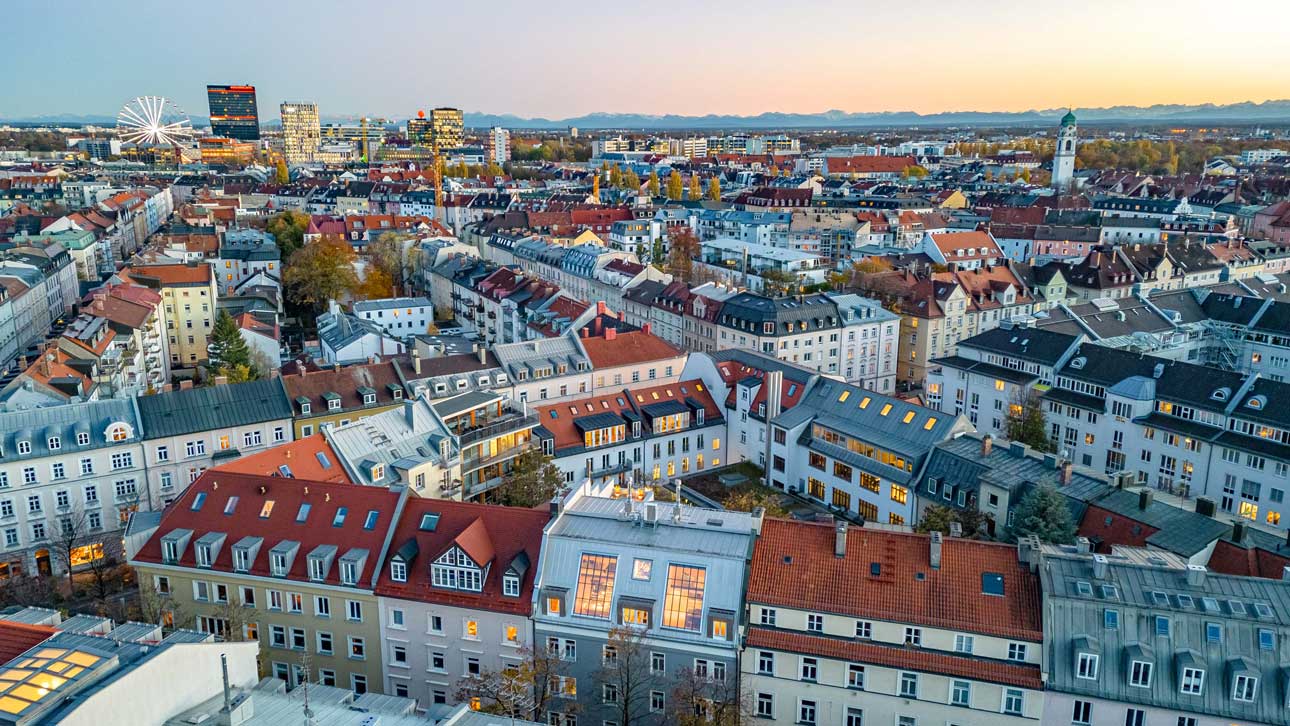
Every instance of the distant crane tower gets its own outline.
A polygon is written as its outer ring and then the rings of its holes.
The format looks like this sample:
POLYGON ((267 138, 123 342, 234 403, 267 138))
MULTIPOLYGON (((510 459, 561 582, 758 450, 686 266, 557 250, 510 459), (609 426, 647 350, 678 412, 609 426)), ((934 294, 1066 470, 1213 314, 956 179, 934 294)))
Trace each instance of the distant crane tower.
POLYGON ((368 125, 369 118, 365 116, 360 118, 360 126, 362 138, 362 159, 364 163, 369 163, 369 148, 368 125))

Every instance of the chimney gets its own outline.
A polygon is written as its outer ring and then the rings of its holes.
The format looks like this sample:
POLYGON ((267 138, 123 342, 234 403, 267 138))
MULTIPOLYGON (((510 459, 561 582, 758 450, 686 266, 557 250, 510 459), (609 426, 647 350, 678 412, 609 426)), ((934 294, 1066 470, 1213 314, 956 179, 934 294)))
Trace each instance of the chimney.
POLYGON ((1205 581, 1207 571, 1206 566, 1191 564, 1187 566, 1187 574, 1186 579, 1188 587, 1199 587, 1203 585, 1205 581))
POLYGON ((620 321, 625 322, 625 311, 620 311, 617 315, 617 319, 620 321))
POLYGON ((607 305, 605 301, 597 301, 597 316, 604 315, 607 313, 607 305))
POLYGON ((993 442, 993 438, 990 434, 986 434, 981 441, 981 457, 984 458, 989 456, 992 450, 993 442))
POLYGON ((487 352, 486 348, 482 345, 477 345, 476 350, 477 355, 479 363, 483 366, 486 362, 486 358, 487 352))
POLYGON ((405 419, 409 427, 413 427, 414 425, 415 399, 404 399, 403 406, 405 419))
POLYGON ((224 385, 228 383, 228 379, 226 375, 218 375, 213 378, 213 385, 218 386, 224 385))
POLYGON ((1059 479, 1061 487, 1067 486, 1071 483, 1073 470, 1073 463, 1069 460, 1063 460, 1060 465, 1060 472, 1059 479))
POLYGON ((1199 497, 1196 499, 1195 512, 1211 518, 1215 516, 1216 512, 1215 501, 1207 497, 1199 497))
POLYGON ((1246 525, 1242 522, 1236 522, 1232 525, 1231 536, 1232 541, 1238 544, 1242 542, 1246 533, 1246 525))
POLYGON ((1283 567, 1282 575, 1281 579, 1285 582, 1290 582, 1290 565, 1288 565, 1283 567))
POLYGON ((1151 489, 1144 487, 1139 492, 1138 503, 1139 509, 1144 511, 1152 504, 1153 498, 1153 493, 1151 489))
POLYGON ((766 404, 766 420, 770 421, 781 413, 782 409, 783 371, 773 370, 766 373, 763 379, 763 385, 766 390, 765 400, 766 404))
POLYGON ((550 515, 553 519, 559 517, 561 510, 561 501, 558 495, 549 502, 549 511, 550 515))
POLYGON ((414 346, 411 353, 412 366, 415 374, 419 376, 421 373, 421 356, 418 348, 414 346))
POLYGON ((835 557, 841 558, 846 556, 848 523, 844 521, 840 520, 835 523, 835 546, 834 551, 835 557))
POLYGON ((588 334, 589 333, 588 328, 584 327, 578 329, 579 335, 581 338, 585 339, 589 337, 588 334))
POLYGON ((642 326, 642 332, 649 336, 651 330, 651 323, 644 323, 642 326))
POLYGON ((615 341, 617 333, 617 329, 612 327, 606 327, 604 334, 604 339, 607 341, 615 341))
POLYGON ((1105 555, 1101 554, 1093 554, 1093 577, 1096 579, 1105 579, 1108 573, 1109 561, 1105 555))
POLYGON ((930 534, 929 547, 929 562, 931 568, 939 570, 941 566, 943 542, 943 534, 939 531, 934 531, 930 534))
POLYGON ((193 383, 192 379, 184 379, 179 382, 179 390, 189 390, 193 388, 193 383))
POLYGON ((1088 537, 1080 536, 1075 541, 1076 551, 1080 553, 1091 553, 1092 549, 1091 541, 1088 537))

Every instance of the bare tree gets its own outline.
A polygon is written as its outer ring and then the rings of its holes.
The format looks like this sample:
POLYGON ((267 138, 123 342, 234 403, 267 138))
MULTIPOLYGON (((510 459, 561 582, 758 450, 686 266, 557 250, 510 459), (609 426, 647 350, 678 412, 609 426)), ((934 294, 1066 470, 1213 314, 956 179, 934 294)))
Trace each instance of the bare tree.
POLYGON ((102 530, 101 511, 95 527, 90 511, 80 504, 72 505, 57 517, 51 539, 51 550, 55 559, 64 570, 67 576, 69 596, 75 592, 73 573, 74 567, 89 564, 97 560, 105 560, 107 557, 101 537, 93 537, 91 533, 102 530))
MULTIPOLYGON (((750 700, 740 687, 740 681, 735 672, 727 672, 725 663, 711 663, 705 671, 687 667, 678 671, 676 683, 671 692, 668 723, 683 726, 736 726, 753 715, 750 700)), ((738 666, 732 666, 730 670, 736 670, 738 666)))
POLYGON ((545 648, 526 647, 519 650, 520 664, 496 670, 484 669, 480 674, 464 678, 458 682, 456 696, 459 700, 477 702, 481 711, 509 717, 536 720, 542 718, 555 691, 559 677, 567 674, 566 666, 557 653, 545 648))
POLYGON ((593 681, 603 689, 605 698, 617 710, 618 722, 624 726, 634 726, 648 713, 650 705, 650 692, 659 688, 658 677, 653 673, 650 652, 644 645, 645 633, 643 629, 626 626, 616 626, 609 631, 601 666, 595 673, 593 681))
POLYGON ((191 628, 194 622, 194 614, 186 608, 184 603, 174 598, 168 593, 158 591, 153 583, 140 581, 136 620, 143 622, 160 624, 170 629, 191 628))

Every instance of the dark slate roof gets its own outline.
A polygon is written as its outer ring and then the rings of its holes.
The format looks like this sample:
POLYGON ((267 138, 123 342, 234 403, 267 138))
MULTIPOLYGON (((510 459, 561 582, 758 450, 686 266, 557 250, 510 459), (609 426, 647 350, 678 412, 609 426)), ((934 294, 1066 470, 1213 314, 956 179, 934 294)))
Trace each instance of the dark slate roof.
POLYGON ((1125 489, 1111 488, 1105 494, 1087 503, 1160 530, 1146 538, 1149 545, 1188 557, 1195 555, 1226 534, 1230 528, 1228 524, 1196 512, 1152 499, 1145 509, 1140 506, 1141 498, 1138 492, 1125 489))
POLYGON ((1038 379, 1037 375, 960 356, 948 356, 948 357, 933 359, 931 363, 948 366, 956 369, 973 372, 985 376, 1020 384, 1028 384, 1038 379))
POLYGON ((1074 335, 1041 329, 1012 327, 1007 329, 1000 327, 984 332, 960 342, 960 346, 982 349, 999 353, 1010 358, 1017 358, 1050 366, 1055 366, 1063 356, 1079 338, 1074 335))
POLYGON ((146 439, 152 439, 292 418, 293 412, 290 402, 279 378, 242 383, 217 385, 179 391, 172 391, 139 397, 137 401, 146 439))

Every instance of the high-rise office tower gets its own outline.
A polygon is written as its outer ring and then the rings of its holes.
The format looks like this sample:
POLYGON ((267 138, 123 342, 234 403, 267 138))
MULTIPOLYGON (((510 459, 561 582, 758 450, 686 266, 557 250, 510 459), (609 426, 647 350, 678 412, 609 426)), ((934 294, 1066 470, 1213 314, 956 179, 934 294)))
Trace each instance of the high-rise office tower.
POLYGON ((213 136, 234 139, 242 141, 254 141, 260 139, 260 131, 255 87, 248 85, 207 85, 209 115, 213 136))
POLYGON ((459 109, 443 107, 432 109, 431 114, 431 125, 432 143, 442 150, 462 147, 464 139, 464 121, 463 112, 459 109))
POLYGON ((419 110, 417 114, 417 118, 409 119, 407 123, 407 137, 409 142, 415 145, 424 146, 429 146, 431 143, 431 121, 426 118, 425 112, 419 110))
POLYGON ((279 106, 283 132, 283 148, 285 160, 289 164, 307 163, 313 159, 319 148, 321 140, 320 122, 317 105, 309 103, 283 103, 279 106))

